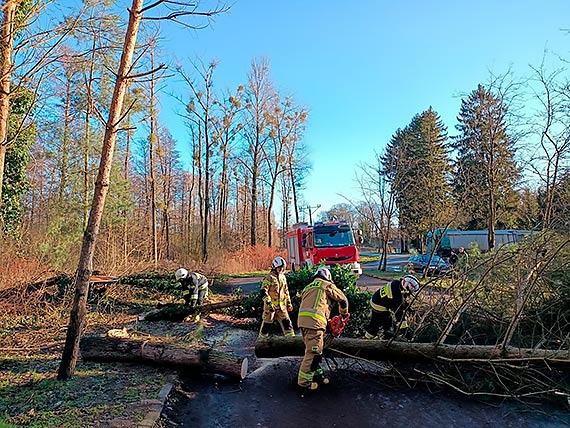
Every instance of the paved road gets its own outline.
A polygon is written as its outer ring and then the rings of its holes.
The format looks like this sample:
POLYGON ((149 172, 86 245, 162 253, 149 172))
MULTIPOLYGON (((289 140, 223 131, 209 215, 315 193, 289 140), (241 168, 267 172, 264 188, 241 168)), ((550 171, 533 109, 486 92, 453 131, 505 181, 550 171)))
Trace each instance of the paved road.
POLYGON ((568 413, 562 410, 536 406, 530 407, 514 402, 480 402, 449 392, 418 387, 413 389, 390 387, 370 373, 347 370, 341 370, 331 373, 331 383, 310 394, 300 392, 295 386, 300 358, 258 359, 257 369, 241 382, 224 382, 220 379, 201 377, 186 377, 163 414, 163 426, 170 428, 186 427, 219 428, 375 428, 379 427, 402 428, 559 428, 569 427, 568 413))
MULTIPOLYGON (((262 276, 252 276, 254 277, 232 278, 226 281, 222 284, 215 284, 212 288, 212 293, 224 294, 228 295, 233 293, 239 288, 243 294, 249 294, 259 289, 259 285, 263 278, 262 276)), ((363 263, 363 275, 358 279, 357 284, 365 290, 374 291, 380 286, 385 284, 386 280, 376 278, 366 275, 366 270, 377 270, 378 266, 378 262, 363 263)), ((388 262, 387 266, 389 271, 400 271, 402 266, 406 261, 409 255, 393 254, 388 255, 388 262)), ((377 253, 364 253, 367 255, 377 255, 377 253)))
MULTIPOLYGON (((402 265, 406 264, 409 257, 409 254, 388 254, 387 269, 389 271, 396 271, 398 272, 402 270, 402 265)), ((363 270, 372 269, 377 269, 379 262, 377 261, 362 264, 363 270)), ((379 253, 369 252, 361 252, 360 254, 363 256, 370 256, 379 257, 380 255, 379 253)))

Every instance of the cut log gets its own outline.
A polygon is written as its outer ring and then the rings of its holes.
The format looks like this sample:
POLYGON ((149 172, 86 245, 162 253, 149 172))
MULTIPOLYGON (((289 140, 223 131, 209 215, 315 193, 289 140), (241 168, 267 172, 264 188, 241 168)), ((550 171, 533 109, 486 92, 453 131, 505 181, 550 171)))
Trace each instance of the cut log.
POLYGON ((199 313, 204 313, 235 306, 242 304, 248 297, 241 297, 241 298, 215 303, 207 304, 193 308, 180 304, 168 304, 139 316, 139 321, 158 321, 162 320, 175 321, 183 321, 187 316, 199 313))
POLYGON ((229 377, 243 379, 247 376, 248 366, 248 359, 240 357, 208 347, 198 348, 186 348, 172 344, 112 337, 86 336, 81 339, 80 345, 81 357, 85 360, 107 362, 116 361, 123 362, 148 363, 173 366, 221 374, 229 377))
MULTIPOLYGON (((334 338, 327 351, 337 355, 354 356, 370 360, 398 361, 418 362, 431 360, 464 361, 479 361, 542 362, 546 361, 549 365, 566 366, 570 367, 570 350, 550 350, 517 348, 509 347, 503 353, 495 346, 447 345, 434 346, 430 343, 415 343, 379 340, 371 340, 348 338, 334 338)), ((258 339, 255 348, 255 355, 260 358, 270 358, 288 356, 302 356, 304 352, 304 345, 301 337, 270 336, 266 339, 258 339)))

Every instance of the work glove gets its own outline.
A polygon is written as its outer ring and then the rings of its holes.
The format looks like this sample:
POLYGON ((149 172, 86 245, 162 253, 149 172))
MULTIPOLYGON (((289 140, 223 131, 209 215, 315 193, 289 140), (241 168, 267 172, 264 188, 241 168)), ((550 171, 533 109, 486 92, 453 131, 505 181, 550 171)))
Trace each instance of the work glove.
POLYGON ((293 307, 292 304, 288 304, 287 306, 287 310, 288 312, 292 312, 293 311, 293 307))

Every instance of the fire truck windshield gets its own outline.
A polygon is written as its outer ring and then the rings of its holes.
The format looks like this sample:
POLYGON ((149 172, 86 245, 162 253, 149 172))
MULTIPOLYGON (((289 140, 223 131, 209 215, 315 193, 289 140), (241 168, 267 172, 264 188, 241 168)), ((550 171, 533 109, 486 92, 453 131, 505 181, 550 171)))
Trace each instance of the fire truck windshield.
POLYGON ((353 233, 350 227, 344 228, 333 228, 314 229, 314 244, 316 248, 327 247, 338 247, 351 246, 355 245, 353 233))

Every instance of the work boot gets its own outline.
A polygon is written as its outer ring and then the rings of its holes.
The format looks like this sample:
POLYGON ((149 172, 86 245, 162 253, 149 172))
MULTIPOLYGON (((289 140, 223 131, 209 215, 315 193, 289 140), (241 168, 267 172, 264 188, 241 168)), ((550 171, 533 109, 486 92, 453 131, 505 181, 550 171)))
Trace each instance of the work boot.
POLYGON ((312 382, 308 385, 298 385, 299 388, 303 391, 313 391, 317 389, 318 389, 319 384, 316 382, 312 382))
POLYGON ((326 377, 324 376, 324 372, 322 368, 319 368, 315 373, 314 378, 313 376, 314 383, 326 385, 330 383, 330 380, 326 377))

